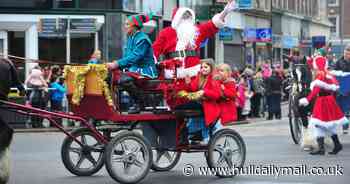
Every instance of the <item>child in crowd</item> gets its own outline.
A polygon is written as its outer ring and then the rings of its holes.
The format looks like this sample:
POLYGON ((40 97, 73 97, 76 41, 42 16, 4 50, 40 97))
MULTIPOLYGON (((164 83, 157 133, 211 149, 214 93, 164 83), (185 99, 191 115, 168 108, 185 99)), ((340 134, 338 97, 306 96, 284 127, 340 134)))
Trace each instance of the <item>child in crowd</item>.
POLYGON ((247 78, 246 80, 245 76, 241 76, 238 86, 237 97, 237 108, 239 120, 246 120, 246 119, 249 114, 251 109, 250 106, 250 99, 252 96, 252 92, 249 90, 247 78))
POLYGON ((215 68, 214 61, 213 59, 202 59, 201 62, 201 68, 199 73, 195 79, 191 80, 190 77, 186 77, 185 81, 187 86, 187 94, 181 96, 185 96, 193 102, 197 103, 203 110, 204 114, 204 118, 190 118, 187 124, 189 133, 190 134, 198 130, 198 126, 202 131, 202 135, 203 139, 202 144, 207 144, 209 140, 209 128, 215 126, 217 122, 220 117, 220 108, 217 102, 220 98, 220 87, 218 81, 213 79, 213 72, 215 68))
POLYGON ((99 50, 95 50, 93 54, 91 56, 90 61, 89 59, 88 64, 101 64, 101 51, 99 50))
POLYGON ((219 105, 221 110, 221 114, 220 118, 221 122, 222 125, 226 125, 228 123, 233 122, 237 120, 237 112, 236 99, 237 95, 236 88, 235 80, 230 76, 232 76, 232 72, 231 67, 227 64, 220 64, 217 68, 218 76, 219 77, 215 79, 218 79, 220 83, 221 96, 219 101, 219 105))

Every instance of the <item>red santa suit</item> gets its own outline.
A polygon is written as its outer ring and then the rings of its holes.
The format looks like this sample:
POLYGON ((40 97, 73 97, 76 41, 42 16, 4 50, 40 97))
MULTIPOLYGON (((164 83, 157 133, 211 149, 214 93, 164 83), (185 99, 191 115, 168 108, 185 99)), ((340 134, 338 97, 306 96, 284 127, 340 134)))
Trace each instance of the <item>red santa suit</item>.
POLYGON ((221 116, 220 114, 221 123, 224 125, 230 122, 236 121, 237 119, 237 108, 235 99, 237 96, 236 86, 235 82, 233 78, 230 78, 227 80, 220 83, 224 86, 224 89, 221 89, 221 97, 219 101, 219 105, 221 110, 221 116))
MULTIPOLYGON (((182 7, 174 11, 173 16, 171 27, 168 27, 162 30, 159 34, 153 45, 154 56, 157 60, 157 62, 166 63, 164 71, 163 76, 159 76, 169 79, 177 78, 176 84, 173 84, 170 88, 168 84, 165 88, 170 89, 177 91, 184 89, 184 80, 183 80, 186 76, 195 77, 198 73, 200 69, 200 56, 199 58, 200 44, 206 39, 212 37, 218 32, 219 28, 224 27, 224 22, 219 18, 220 16, 219 14, 215 15, 212 19, 204 23, 197 25, 195 23, 195 15, 192 9, 182 7), (192 17, 191 21, 193 24, 195 35, 191 41, 191 44, 184 46, 182 41, 180 41, 177 30, 183 21, 183 17, 185 13, 190 13, 192 17), (176 68, 176 77, 175 74, 175 66, 176 68)), ((165 92, 167 100, 169 106, 172 107, 184 103, 184 100, 175 99, 172 95, 168 95, 165 92)))
MULTIPOLYGON (((169 63, 173 63, 180 62, 180 65, 177 69, 177 78, 183 78, 188 75, 192 77, 197 75, 200 69, 200 57, 199 59, 200 44, 206 39, 214 36, 218 31, 218 29, 224 27, 224 22, 220 21, 219 14, 215 15, 212 19, 204 23, 195 26, 196 30, 195 37, 193 41, 195 45, 189 45, 182 49, 178 42, 177 29, 182 22, 183 16, 186 12, 190 12, 192 16, 191 22, 195 25, 195 15, 192 9, 182 7, 175 10, 173 14, 173 18, 171 26, 164 29, 160 32, 158 36, 153 45, 154 55, 158 62, 165 61, 169 63)), ((173 78, 172 73, 173 75, 174 68, 169 68, 165 72, 165 78, 173 78)))
POLYGON ((336 134, 336 128, 338 124, 344 123, 348 121, 344 115, 340 108, 337 104, 335 98, 335 93, 339 88, 338 83, 334 76, 328 73, 325 69, 327 66, 327 62, 325 58, 321 56, 317 56, 313 61, 313 67, 318 69, 319 71, 315 79, 311 84, 310 87, 312 91, 307 97, 300 100, 300 105, 306 105, 314 98, 316 98, 311 117, 309 121, 309 126, 314 128, 314 137, 324 137, 327 132, 331 133, 336 134))

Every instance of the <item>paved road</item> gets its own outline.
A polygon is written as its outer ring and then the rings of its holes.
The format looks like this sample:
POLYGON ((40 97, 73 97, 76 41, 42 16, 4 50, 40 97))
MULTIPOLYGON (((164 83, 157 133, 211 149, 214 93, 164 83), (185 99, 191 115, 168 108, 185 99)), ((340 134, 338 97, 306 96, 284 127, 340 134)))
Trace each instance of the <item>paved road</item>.
MULTIPOLYGON (((283 183, 287 184, 292 183, 341 183, 348 184, 350 180, 350 135, 342 135, 341 138, 345 149, 336 156, 327 155, 325 156, 313 156, 309 155, 305 152, 301 151, 299 147, 293 144, 288 131, 288 122, 284 119, 281 121, 259 122, 246 125, 241 125, 234 127, 243 137, 247 146, 247 159, 246 166, 252 165, 259 166, 261 165, 266 167, 273 165, 277 167, 296 166, 306 165, 308 168, 315 167, 331 167, 340 166, 343 176, 253 176, 255 175, 238 176, 232 179, 221 179, 211 176, 196 176, 187 177, 183 175, 182 171, 185 164, 192 164, 197 167, 206 165, 203 155, 199 153, 191 154, 183 154, 181 160, 177 166, 170 172, 156 173, 152 172, 140 183, 147 184, 170 184, 183 183, 204 184, 208 183, 215 184, 260 184, 283 183)), ((60 133, 16 133, 13 146, 11 147, 12 153, 12 172, 10 184, 60 184, 64 183, 71 184, 94 184, 98 183, 105 184, 117 183, 109 177, 105 169, 102 169, 97 175, 90 177, 75 177, 66 170, 60 160, 60 147, 64 136, 60 133)))

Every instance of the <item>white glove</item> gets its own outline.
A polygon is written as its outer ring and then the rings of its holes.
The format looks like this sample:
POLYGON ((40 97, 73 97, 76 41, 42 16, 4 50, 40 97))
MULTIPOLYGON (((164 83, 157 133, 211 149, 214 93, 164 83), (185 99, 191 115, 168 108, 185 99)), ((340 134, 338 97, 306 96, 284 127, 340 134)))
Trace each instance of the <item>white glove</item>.
POLYGON ((224 12, 227 13, 228 13, 237 9, 237 7, 236 0, 232 0, 231 2, 228 2, 224 9, 224 12))
POLYGON ((332 84, 330 88, 330 90, 335 91, 337 91, 339 88, 339 86, 334 84, 332 84))
POLYGON ((307 98, 301 98, 299 101, 299 105, 302 106, 307 106, 309 104, 309 100, 308 102, 307 98))

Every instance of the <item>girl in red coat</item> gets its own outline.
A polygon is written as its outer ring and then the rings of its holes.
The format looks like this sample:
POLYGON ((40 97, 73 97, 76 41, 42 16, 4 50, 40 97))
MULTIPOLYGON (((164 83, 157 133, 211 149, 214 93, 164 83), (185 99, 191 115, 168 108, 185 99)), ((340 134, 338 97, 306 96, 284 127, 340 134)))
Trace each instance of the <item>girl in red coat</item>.
POLYGON ((221 110, 220 120, 221 120, 222 125, 224 125, 230 122, 236 121, 237 119, 237 110, 235 97, 236 99, 237 95, 235 80, 231 77, 230 77, 232 73, 231 67, 227 64, 222 64, 217 67, 217 69, 219 76, 220 82, 221 96, 219 101, 219 105, 221 110))
POLYGON ((319 148, 319 149, 310 153, 312 155, 325 155, 324 138, 328 132, 330 134, 332 139, 334 143, 334 149, 328 154, 336 154, 342 150, 342 146, 338 139, 337 132, 337 125, 348 122, 347 118, 344 115, 340 108, 337 104, 334 96, 339 87, 338 83, 335 78, 327 70, 327 61, 325 57, 320 56, 316 56, 313 61, 313 66, 316 71, 316 76, 315 80, 311 83, 310 87, 312 91, 309 95, 305 98, 300 99, 299 103, 304 106, 308 105, 310 101, 314 98, 316 98, 311 117, 309 121, 309 126, 313 129, 319 148))
POLYGON ((202 118, 189 118, 188 127, 189 133, 193 132, 194 129, 198 129, 198 127, 202 130, 203 144, 207 143, 209 140, 209 128, 215 125, 220 117, 220 108, 217 102, 220 97, 220 89, 218 81, 214 80, 213 79, 214 62, 213 59, 202 59, 201 62, 201 68, 199 73, 196 78, 192 80, 188 77, 184 80, 187 86, 187 90, 188 94, 183 95, 193 102, 201 105, 204 113, 204 122, 202 118))

